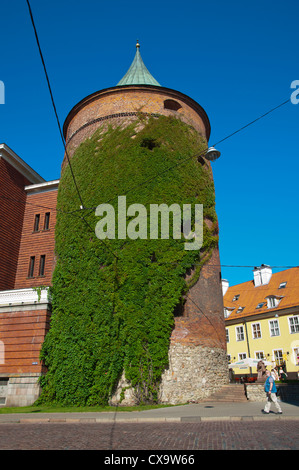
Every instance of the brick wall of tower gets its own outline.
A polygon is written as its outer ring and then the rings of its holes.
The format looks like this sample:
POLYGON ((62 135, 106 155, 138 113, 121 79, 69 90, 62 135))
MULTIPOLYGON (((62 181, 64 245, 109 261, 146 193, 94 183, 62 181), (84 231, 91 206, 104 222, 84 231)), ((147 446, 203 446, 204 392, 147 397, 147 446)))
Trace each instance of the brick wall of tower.
POLYGON ((23 187, 30 183, 26 178, 4 159, 0 157, 0 269, 0 291, 3 290, 13 289, 14 287, 22 229, 25 206, 26 194, 23 187))
POLYGON ((103 90, 83 100, 69 113, 64 127, 64 131, 69 153, 71 156, 75 150, 84 140, 92 135, 98 128, 109 124, 118 125, 127 124, 137 119, 138 113, 144 113, 150 115, 163 115, 167 116, 171 115, 182 120, 196 129, 198 133, 208 139, 210 130, 209 121, 203 109, 196 103, 185 95, 165 88, 153 87, 132 86, 128 87, 115 87, 111 89, 103 90), (176 109, 169 109, 169 102, 174 103, 176 109))
MULTIPOLYGON (((128 87, 116 87, 95 93, 79 102, 69 114, 64 125, 64 131, 70 156, 80 144, 94 133, 96 129, 106 124, 125 125, 137 119, 138 113, 165 115, 171 115, 189 124, 202 136, 207 139, 209 138, 210 128, 209 120, 204 111, 196 102, 179 92, 161 87, 130 86, 128 87), (169 100, 174 105, 169 107, 169 100)), ((222 351, 226 349, 220 267, 219 254, 218 249, 215 249, 210 259, 203 268, 198 282, 190 289, 188 298, 182 316, 175 319, 175 327, 171 341, 211 347, 220 347, 222 351)), ((211 180, 213 177, 210 162, 206 162, 210 169, 211 180)))
POLYGON ((56 215, 57 189, 51 191, 36 193, 38 194, 28 194, 25 207, 24 221, 22 229, 22 236, 20 245, 15 284, 15 289, 45 285, 50 286, 55 265, 55 257, 54 253, 55 247, 55 233, 56 215), (33 255, 35 257, 34 270, 32 278, 29 273, 30 259, 33 255), (41 256, 45 256, 44 274, 40 275, 40 268, 41 256), (49 227, 45 230, 45 220, 46 214, 49 214, 49 227), (35 230, 35 218, 39 214, 39 225, 38 230, 35 230))
MULTIPOLYGON (((219 252, 215 247, 209 259, 202 268, 199 279, 188 292, 183 311, 175 319, 175 327, 170 338, 169 357, 169 366, 163 373, 160 386, 159 401, 167 403, 179 403, 199 400, 204 397, 208 396, 228 381, 228 370, 226 356, 226 346, 219 252)), ((203 109, 189 97, 173 90, 163 88, 132 85, 127 87, 116 87, 98 92, 84 99, 71 110, 64 124, 64 133, 68 147, 69 156, 72 156, 77 147, 94 133, 98 128, 109 124, 121 126, 138 119, 138 113, 149 115, 170 115, 180 119, 191 126, 208 141, 210 133, 210 126, 208 118, 203 109), (173 108, 166 106, 167 100, 172 100, 173 108)), ((122 376, 117 391, 126 388, 125 399, 122 404, 133 404, 134 398, 129 384, 122 376)), ((112 398, 111 403, 119 403, 121 397, 117 393, 112 398)), ((210 169, 211 180, 213 176, 210 162, 205 162, 210 169)), ((62 168, 67 164, 65 159, 62 168)), ((214 236, 219 232, 217 227, 214 236)))

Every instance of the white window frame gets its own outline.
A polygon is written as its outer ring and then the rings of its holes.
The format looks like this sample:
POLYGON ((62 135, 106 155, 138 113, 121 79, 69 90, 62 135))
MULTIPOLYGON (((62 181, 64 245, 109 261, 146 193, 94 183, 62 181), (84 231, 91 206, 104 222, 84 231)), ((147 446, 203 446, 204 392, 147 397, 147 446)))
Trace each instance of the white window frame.
POLYGON ((289 329, 290 334, 294 334, 299 333, 299 316, 297 315, 293 315, 295 316, 288 317, 289 329), (295 321, 294 322, 294 325, 291 325, 291 320, 295 321), (296 331, 292 331, 292 329, 293 327, 296 331), (297 330, 296 329, 297 326, 297 330))
POLYGON ((252 331, 252 338, 255 339, 261 339, 262 337, 261 325, 260 322, 256 322, 251 325, 252 331), (257 326, 258 326, 258 328, 260 336, 255 336, 254 331, 254 327, 257 326))
POLYGON ((261 360, 265 360, 265 356, 264 351, 263 351, 259 350, 261 351, 256 351, 254 352, 255 356, 256 359, 261 360))
POLYGON ((245 339, 245 334, 243 325, 239 325, 235 327, 236 336, 236 340, 237 342, 244 341, 245 339), (243 338, 240 337, 243 336, 243 338), (238 331, 239 330, 241 331, 238 331))
POLYGON ((266 296, 267 302, 267 308, 269 309, 276 308, 279 304, 282 298, 283 297, 273 296, 275 295, 271 295, 267 297, 266 296))
POLYGON ((245 352, 241 353, 238 353, 238 360, 240 361, 247 358, 247 353, 245 352))
POLYGON ((279 364, 280 366, 283 361, 283 349, 279 348, 278 349, 272 350, 272 356, 277 365, 277 361, 279 360, 279 364), (277 355, 280 357, 276 357, 275 352, 281 353, 277 355))
POLYGON ((269 323, 269 329, 270 337, 273 337, 280 336, 280 329, 279 320, 275 318, 276 319, 273 319, 269 320, 268 325, 269 323), (273 328, 274 333, 275 333, 275 332, 278 327, 278 334, 273 334, 272 335, 271 328, 271 323, 273 323, 276 322, 277 324, 277 328, 274 324, 274 330, 273 328))
POLYGON ((228 328, 224 329, 226 330, 226 342, 229 343, 229 329, 228 328))
POLYGON ((299 359, 297 359, 299 356, 299 347, 294 347, 293 349, 293 353, 294 363, 295 365, 299 365, 299 359))

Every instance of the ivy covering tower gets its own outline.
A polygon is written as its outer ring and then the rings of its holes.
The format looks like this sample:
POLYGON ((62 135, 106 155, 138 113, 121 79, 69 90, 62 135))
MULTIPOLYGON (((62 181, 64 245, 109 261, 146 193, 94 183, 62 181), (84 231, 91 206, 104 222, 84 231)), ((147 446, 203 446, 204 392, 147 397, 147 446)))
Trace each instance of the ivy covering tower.
MULTIPOLYGON (((144 66, 137 42, 137 51, 131 67, 117 86, 94 93, 76 105, 66 119, 64 129, 71 166, 64 160, 59 188, 55 247, 57 260, 52 287, 53 309, 50 330, 45 339, 41 356, 48 370, 42 381, 43 391, 40 400, 65 404, 88 404, 160 402, 173 403, 192 401, 208 395, 227 380, 227 369, 218 248, 218 226, 215 208, 215 193, 210 163, 204 157, 210 131, 209 121, 205 112, 195 101, 179 92, 161 87, 144 66), (134 224, 135 237, 109 237, 100 240, 94 232, 99 219, 95 208, 102 204, 110 204, 115 212, 115 234, 120 224, 118 196, 126 196, 126 205, 141 204, 149 212, 152 204, 203 206, 203 242, 200 250, 186 250, 184 237, 172 236, 174 220, 170 216, 169 237, 150 237, 149 224, 146 235, 138 236, 138 222, 130 212, 126 222, 134 224), (85 205, 80 210, 73 174, 85 205)), ((194 213, 189 226, 194 229, 194 213)))

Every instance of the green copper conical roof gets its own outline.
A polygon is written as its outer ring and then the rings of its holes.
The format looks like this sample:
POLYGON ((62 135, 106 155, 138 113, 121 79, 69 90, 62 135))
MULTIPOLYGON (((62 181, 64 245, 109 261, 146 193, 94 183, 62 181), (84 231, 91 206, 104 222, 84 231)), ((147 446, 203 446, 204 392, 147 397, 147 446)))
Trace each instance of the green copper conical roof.
POLYGON ((119 82, 116 86, 129 85, 150 85, 161 86, 150 73, 146 67, 141 57, 140 50, 140 46, 137 40, 136 48, 136 52, 135 57, 129 69, 123 78, 119 82))

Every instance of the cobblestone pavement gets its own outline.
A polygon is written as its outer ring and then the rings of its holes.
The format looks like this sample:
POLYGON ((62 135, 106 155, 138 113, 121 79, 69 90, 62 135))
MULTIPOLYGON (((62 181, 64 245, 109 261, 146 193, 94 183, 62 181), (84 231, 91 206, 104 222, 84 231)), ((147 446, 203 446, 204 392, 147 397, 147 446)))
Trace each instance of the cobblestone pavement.
POLYGON ((216 421, 196 423, 80 423, 66 423, 0 424, 0 450, 106 450, 111 456, 111 451, 146 450, 150 451, 181 450, 191 451, 200 450, 299 450, 299 420, 289 420, 262 420, 257 422, 243 421, 216 421))

